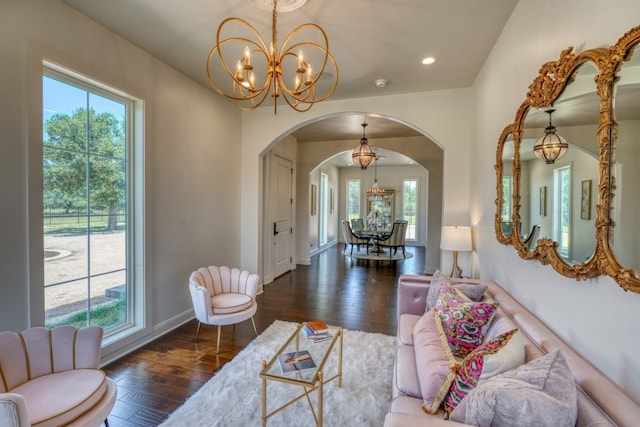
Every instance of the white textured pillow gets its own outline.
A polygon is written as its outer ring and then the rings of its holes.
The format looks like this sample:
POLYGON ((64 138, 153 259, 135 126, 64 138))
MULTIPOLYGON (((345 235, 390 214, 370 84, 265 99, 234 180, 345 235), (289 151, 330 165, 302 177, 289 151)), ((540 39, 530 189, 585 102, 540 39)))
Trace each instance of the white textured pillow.
POLYGON ((481 427, 490 426, 499 426, 574 427, 577 419, 577 395, 575 381, 568 365, 562 353, 556 350, 514 369, 492 377, 481 383, 464 398, 450 414, 451 420, 481 427))

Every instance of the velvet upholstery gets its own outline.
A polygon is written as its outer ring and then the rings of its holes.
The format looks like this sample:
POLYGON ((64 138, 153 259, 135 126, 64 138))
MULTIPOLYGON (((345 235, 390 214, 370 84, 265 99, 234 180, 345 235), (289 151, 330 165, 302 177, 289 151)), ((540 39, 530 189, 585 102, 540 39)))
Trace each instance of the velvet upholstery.
POLYGON ((99 369, 99 365, 103 330, 96 326, 77 328, 70 326, 61 326, 50 330, 42 327, 31 328, 20 333, 8 331, 0 332, 0 425, 36 426, 40 427, 59 426, 99 426, 107 417, 115 403, 117 391, 116 384, 99 369))
POLYGON ((255 273, 225 266, 213 266, 202 267, 191 273, 189 280, 189 288, 195 316, 199 322, 195 338, 197 342, 201 324, 214 325, 218 326, 216 353, 218 353, 221 333, 221 326, 235 324, 250 319, 255 333, 257 333, 253 316, 257 309, 256 296, 259 284, 259 276, 255 273))
MULTIPOLYGON (((469 279, 453 279, 454 282, 479 283, 487 285, 484 300, 498 303, 499 307, 492 323, 487 331, 487 337, 506 332, 515 327, 521 330, 525 353, 525 362, 529 362, 557 350, 561 351, 571 373, 576 394, 577 412, 575 427, 612 426, 636 426, 640 417, 640 405, 614 383, 567 344, 495 282, 469 279)), ((456 426, 465 424, 450 420, 443 421, 444 411, 440 411, 436 414, 427 414, 422 408, 423 402, 421 398, 405 394, 397 385, 398 378, 404 378, 404 384, 411 383, 407 376, 416 371, 415 363, 406 347, 412 348, 406 330, 410 324, 415 325, 425 311, 431 277, 422 275, 401 275, 398 281, 397 292, 397 307, 398 325, 404 329, 402 340, 398 331, 398 354, 402 351, 403 357, 396 357, 392 400, 389 412, 385 419, 384 427, 425 427, 445 425, 456 426)))

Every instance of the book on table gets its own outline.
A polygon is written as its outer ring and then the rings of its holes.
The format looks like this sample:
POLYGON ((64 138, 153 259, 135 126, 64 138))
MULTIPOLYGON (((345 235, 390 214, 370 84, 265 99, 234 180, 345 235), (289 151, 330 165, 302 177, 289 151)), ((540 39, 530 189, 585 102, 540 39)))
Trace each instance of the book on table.
POLYGON ((308 339, 314 342, 319 342, 331 339, 334 336, 329 332, 314 333, 312 329, 307 325, 304 325, 303 330, 303 331, 308 339))
POLYGON ((329 329, 327 325, 324 321, 317 319, 306 322, 306 325, 314 334, 327 333, 329 332, 329 329))
POLYGON ((278 355, 278 360, 283 373, 297 372, 316 368, 316 364, 311 355, 307 350, 301 350, 303 351, 288 352, 278 355))

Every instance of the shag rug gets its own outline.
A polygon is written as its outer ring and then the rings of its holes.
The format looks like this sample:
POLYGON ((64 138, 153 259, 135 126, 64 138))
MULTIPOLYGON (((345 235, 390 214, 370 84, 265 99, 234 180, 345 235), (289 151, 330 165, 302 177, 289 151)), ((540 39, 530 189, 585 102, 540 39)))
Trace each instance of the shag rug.
MULTIPOLYGON (((209 427, 213 426, 236 427, 261 426, 262 403, 261 396, 262 384, 259 375, 262 360, 269 360, 295 329, 295 323, 276 320, 181 406, 163 423, 161 427, 209 427)), ((391 401, 393 364, 397 338, 387 335, 344 330, 343 347, 343 374, 342 387, 338 387, 337 380, 330 381, 324 388, 323 422, 325 426, 382 426, 391 401)), ((303 398, 268 419, 268 426, 313 426, 315 422, 307 401, 303 398)), ((304 391, 302 387, 268 380, 267 385, 268 413, 304 391)), ((324 370, 328 377, 337 372, 338 350, 334 347, 324 370)), ((312 402, 317 404, 317 392, 312 392, 312 402)))

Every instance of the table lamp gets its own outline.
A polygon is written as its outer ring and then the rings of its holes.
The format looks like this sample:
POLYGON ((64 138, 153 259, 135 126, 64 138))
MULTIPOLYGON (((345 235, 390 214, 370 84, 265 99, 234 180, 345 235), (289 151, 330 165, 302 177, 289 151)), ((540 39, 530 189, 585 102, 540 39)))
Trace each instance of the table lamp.
POLYGON ((472 251, 472 247, 471 228, 463 226, 445 226, 442 228, 440 248, 444 250, 449 250, 453 251, 453 264, 450 276, 453 277, 461 277, 462 273, 462 269, 458 265, 458 251, 472 251))

